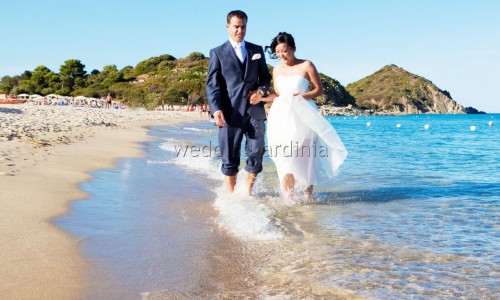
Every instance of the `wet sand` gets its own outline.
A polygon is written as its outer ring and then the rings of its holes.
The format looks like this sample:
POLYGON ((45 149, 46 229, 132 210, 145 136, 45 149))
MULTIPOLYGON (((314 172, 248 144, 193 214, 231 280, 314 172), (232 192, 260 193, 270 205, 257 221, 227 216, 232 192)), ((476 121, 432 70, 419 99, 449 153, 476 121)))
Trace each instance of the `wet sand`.
POLYGON ((42 107, 19 105, 1 105, 0 110, 0 262, 2 268, 0 275, 0 299, 78 299, 87 287, 86 277, 89 266, 78 250, 78 241, 52 224, 52 220, 68 211, 68 205, 71 200, 85 198, 85 194, 79 190, 77 184, 89 180, 89 171, 112 167, 117 158, 142 155, 137 143, 146 139, 146 125, 164 125, 199 119, 199 113, 98 110, 67 107, 42 107))

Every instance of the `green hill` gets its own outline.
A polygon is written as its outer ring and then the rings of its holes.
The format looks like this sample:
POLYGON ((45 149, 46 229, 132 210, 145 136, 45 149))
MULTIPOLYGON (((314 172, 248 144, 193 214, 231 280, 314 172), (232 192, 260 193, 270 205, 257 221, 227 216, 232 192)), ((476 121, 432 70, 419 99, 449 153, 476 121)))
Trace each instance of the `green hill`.
POLYGON ((371 75, 351 84, 347 85, 346 89, 356 100, 356 104, 360 107, 378 112, 401 114, 423 113, 458 114, 466 113, 465 108, 453 100, 449 92, 441 90, 430 81, 424 78, 411 73, 395 65, 388 65, 371 75))
MULTIPOLYGON (((120 70, 114 65, 105 66, 102 70, 93 70, 87 74, 85 66, 81 61, 74 59, 67 60, 60 68, 59 72, 55 72, 44 66, 40 66, 31 71, 25 71, 22 75, 12 76, 4 76, 0 82, 0 93, 12 94, 16 95, 24 93, 46 95, 53 93, 66 96, 81 96, 101 98, 111 93, 114 98, 123 100, 125 104, 134 107, 143 107, 151 109, 163 104, 182 104, 186 105, 206 103, 205 85, 208 63, 208 59, 202 53, 194 52, 187 57, 178 59, 168 54, 152 57, 138 63, 135 67, 127 66, 120 70)), ((328 76, 320 74, 326 94, 316 99, 319 104, 333 104, 337 106, 344 106, 355 103, 353 99, 339 82, 328 76)), ((271 72, 273 67, 268 66, 271 72)))
POLYGON ((338 81, 326 75, 320 73, 320 77, 324 88, 324 95, 317 98, 316 100, 318 104, 324 104, 336 106, 341 106, 341 107, 349 105, 355 105, 355 100, 338 81))

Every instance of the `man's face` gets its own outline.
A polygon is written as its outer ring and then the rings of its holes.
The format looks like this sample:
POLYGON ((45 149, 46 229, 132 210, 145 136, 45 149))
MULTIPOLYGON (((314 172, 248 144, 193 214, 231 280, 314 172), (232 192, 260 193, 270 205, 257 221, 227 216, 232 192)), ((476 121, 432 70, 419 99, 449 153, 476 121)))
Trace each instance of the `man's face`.
POLYGON ((233 16, 228 24, 226 24, 226 28, 227 28, 229 33, 229 37, 233 40, 237 42, 242 42, 245 36, 246 32, 246 20, 233 16))

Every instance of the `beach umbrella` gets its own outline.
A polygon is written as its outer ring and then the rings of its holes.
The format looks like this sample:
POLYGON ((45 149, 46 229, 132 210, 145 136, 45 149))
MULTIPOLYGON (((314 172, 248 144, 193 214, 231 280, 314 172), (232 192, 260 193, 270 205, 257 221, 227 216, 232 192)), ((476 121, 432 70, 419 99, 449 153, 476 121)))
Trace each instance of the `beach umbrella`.
POLYGON ((29 99, 30 95, 26 94, 20 94, 15 98, 20 99, 29 99))

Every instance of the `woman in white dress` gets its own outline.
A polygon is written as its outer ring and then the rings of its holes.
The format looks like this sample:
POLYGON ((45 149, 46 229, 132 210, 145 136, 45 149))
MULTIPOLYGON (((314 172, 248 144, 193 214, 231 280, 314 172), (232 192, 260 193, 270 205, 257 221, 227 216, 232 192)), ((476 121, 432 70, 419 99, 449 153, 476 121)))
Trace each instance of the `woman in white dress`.
POLYGON ((324 180, 331 180, 347 156, 347 151, 332 125, 320 114, 315 103, 311 99, 323 95, 323 87, 317 70, 312 62, 308 60, 299 59, 295 57, 295 42, 292 36, 285 32, 280 32, 273 40, 270 46, 266 48, 273 58, 279 58, 282 64, 276 66, 273 71, 274 92, 264 97, 263 93, 253 93, 250 98, 250 103, 255 104, 262 101, 273 103, 268 115, 267 133, 268 147, 268 152, 276 167, 282 191, 286 197, 292 197, 296 189, 301 188, 307 197, 312 196, 313 186, 324 180))

